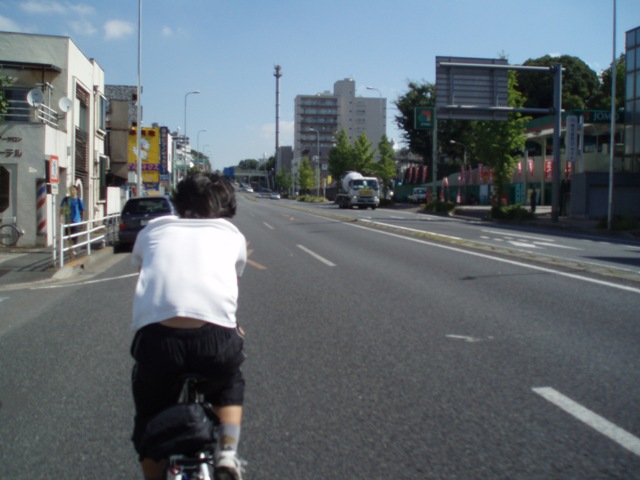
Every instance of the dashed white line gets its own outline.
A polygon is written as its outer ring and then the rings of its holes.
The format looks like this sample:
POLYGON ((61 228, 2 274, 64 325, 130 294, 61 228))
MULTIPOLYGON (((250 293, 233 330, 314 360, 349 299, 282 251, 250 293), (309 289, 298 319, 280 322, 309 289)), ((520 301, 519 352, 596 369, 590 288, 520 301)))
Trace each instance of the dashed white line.
POLYGON ((640 439, 579 404, 550 387, 532 388, 532 390, 536 393, 563 410, 620 445, 640 457, 640 439))
POLYGON ((268 222, 263 222, 264 225, 268 228, 272 230, 274 230, 274 227, 267 223, 268 222))
POLYGON ((303 246, 298 244, 297 247, 307 253, 321 262, 331 267, 335 267, 336 265, 323 257, 303 246))

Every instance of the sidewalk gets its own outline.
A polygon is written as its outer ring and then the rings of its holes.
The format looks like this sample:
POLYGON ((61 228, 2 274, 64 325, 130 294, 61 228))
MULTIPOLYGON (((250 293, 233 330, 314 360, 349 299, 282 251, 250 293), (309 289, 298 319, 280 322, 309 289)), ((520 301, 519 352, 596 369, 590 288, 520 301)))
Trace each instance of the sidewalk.
MULTIPOLYGON (((501 223, 534 227, 542 227, 552 229, 558 229, 566 231, 588 232, 589 234, 606 237, 614 237, 640 241, 640 230, 630 231, 620 231, 614 230, 610 231, 599 227, 599 221, 592 219, 573 218, 567 217, 559 217, 557 222, 552 221, 551 206, 538 206, 535 213, 536 217, 534 220, 525 221, 520 223, 507 221, 496 221, 496 223, 501 223)), ((456 212, 452 217, 471 218, 481 219, 489 221, 491 206, 461 206, 456 208, 456 212)))
POLYGON ((63 279, 73 276, 87 267, 113 254, 113 247, 107 247, 91 250, 91 255, 87 255, 86 251, 82 251, 75 259, 66 262, 62 268, 53 264, 51 248, 26 248, 14 247, 0 249, 0 288, 18 284, 26 284, 54 279, 63 279))

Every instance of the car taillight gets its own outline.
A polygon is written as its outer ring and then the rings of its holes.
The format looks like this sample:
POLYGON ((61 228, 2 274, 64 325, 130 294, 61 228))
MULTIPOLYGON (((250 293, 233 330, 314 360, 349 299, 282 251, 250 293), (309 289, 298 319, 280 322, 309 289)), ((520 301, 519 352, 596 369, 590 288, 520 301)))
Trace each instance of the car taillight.
POLYGON ((119 223, 119 229, 121 229, 121 230, 126 228, 126 224, 124 223, 119 223))

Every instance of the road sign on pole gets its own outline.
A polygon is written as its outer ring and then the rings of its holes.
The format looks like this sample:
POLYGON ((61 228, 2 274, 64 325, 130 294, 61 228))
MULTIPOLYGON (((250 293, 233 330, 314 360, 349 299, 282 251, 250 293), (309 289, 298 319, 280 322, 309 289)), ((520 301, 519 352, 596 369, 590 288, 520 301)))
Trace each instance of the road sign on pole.
POLYGON ((435 109, 432 107, 416 107, 414 110, 414 129, 432 129, 434 124, 435 109))

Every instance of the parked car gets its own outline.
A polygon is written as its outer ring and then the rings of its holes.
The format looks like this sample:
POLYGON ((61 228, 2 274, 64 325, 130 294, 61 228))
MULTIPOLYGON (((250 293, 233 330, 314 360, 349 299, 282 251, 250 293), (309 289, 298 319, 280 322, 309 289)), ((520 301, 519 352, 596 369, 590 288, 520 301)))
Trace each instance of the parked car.
POLYGON ((119 239, 115 249, 118 251, 131 250, 139 232, 153 219, 158 217, 177 214, 174 206, 171 201, 169 196, 146 196, 144 197, 134 197, 129 199, 125 204, 121 213, 118 235, 119 239))
POLYGON ((426 202, 426 188, 418 187, 419 188, 414 188, 412 194, 409 195, 408 198, 409 203, 415 203, 417 204, 426 202))
POLYGON ((270 198, 273 199, 281 199, 281 195, 277 192, 271 192, 270 194, 270 198))

